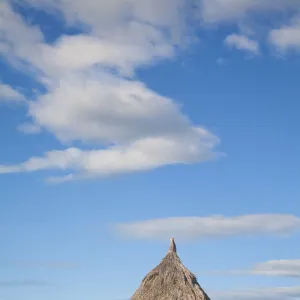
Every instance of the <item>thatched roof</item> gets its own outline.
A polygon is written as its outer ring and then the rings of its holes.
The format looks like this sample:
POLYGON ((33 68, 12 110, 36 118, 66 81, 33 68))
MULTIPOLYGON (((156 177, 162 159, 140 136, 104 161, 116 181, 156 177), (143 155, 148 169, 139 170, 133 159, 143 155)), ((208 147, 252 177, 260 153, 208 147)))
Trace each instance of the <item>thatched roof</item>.
POLYGON ((176 245, 173 238, 171 240, 170 247, 166 255, 158 266, 151 271, 143 280, 139 288, 132 297, 131 300, 211 300, 202 289, 198 283, 196 278, 181 262, 177 254, 176 245))

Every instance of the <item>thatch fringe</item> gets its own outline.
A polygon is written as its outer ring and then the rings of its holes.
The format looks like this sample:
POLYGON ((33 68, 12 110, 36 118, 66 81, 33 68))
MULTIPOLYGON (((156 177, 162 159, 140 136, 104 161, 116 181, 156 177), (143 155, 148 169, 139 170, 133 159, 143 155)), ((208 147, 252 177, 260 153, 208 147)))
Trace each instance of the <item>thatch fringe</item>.
POLYGON ((198 283, 196 278, 181 262, 176 250, 176 245, 173 238, 171 240, 170 247, 168 252, 159 265, 150 272, 143 280, 140 286, 131 299, 132 300, 210 300, 210 299, 198 283))

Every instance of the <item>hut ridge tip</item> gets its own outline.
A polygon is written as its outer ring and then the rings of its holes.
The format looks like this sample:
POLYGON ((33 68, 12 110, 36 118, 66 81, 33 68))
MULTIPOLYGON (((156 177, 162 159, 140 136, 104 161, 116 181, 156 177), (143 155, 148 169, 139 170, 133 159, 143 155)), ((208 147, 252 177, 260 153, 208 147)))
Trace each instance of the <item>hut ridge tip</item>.
POLYGON ((176 243, 175 242, 174 238, 171 238, 170 241, 170 246, 168 252, 171 253, 177 253, 176 243))

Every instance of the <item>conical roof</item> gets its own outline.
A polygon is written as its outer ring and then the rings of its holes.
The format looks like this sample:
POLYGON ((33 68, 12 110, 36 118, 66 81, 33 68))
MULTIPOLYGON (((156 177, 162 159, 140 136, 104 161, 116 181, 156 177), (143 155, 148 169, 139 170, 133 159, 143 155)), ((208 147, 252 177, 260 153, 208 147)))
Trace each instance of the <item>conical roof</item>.
POLYGON ((131 300, 210 300, 210 299, 198 283, 196 278, 181 262, 177 254, 176 245, 174 239, 171 239, 169 250, 159 265, 150 272, 143 280, 139 288, 132 297, 131 300))

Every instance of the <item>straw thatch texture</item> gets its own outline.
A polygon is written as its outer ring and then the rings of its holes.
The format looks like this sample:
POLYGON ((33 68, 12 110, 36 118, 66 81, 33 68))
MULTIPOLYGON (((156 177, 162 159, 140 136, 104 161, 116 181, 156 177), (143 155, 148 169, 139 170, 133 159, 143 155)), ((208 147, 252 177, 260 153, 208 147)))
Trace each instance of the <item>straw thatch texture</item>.
POLYGON ((182 264, 176 252, 176 246, 173 238, 171 240, 171 244, 168 252, 159 265, 148 274, 143 280, 140 286, 131 299, 132 300, 211 300, 202 289, 198 283, 195 276, 182 264))

